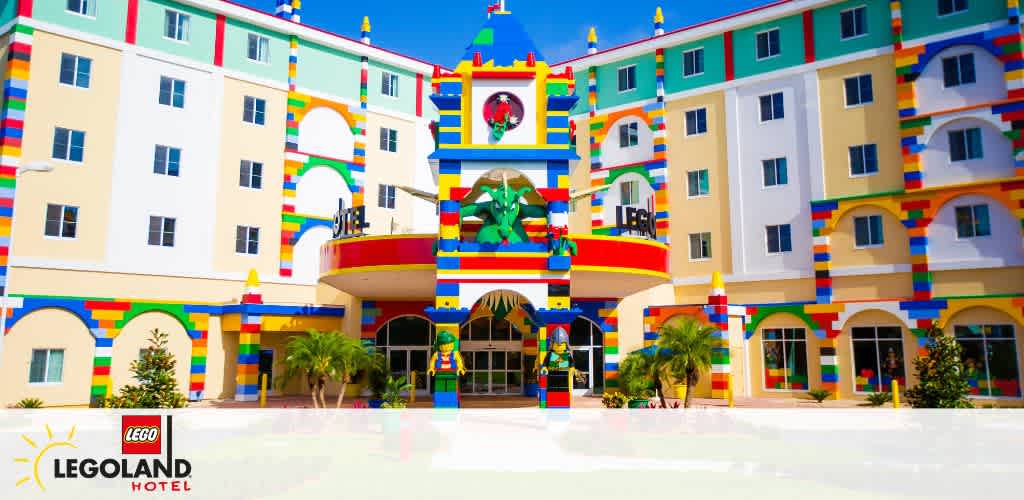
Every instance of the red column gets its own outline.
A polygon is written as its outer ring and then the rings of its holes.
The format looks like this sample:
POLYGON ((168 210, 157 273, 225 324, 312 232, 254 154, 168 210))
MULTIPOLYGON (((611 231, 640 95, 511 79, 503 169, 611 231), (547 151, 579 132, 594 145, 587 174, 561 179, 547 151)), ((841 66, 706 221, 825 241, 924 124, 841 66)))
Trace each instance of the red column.
POLYGON ((125 42, 131 44, 136 44, 138 9, 138 0, 129 0, 128 3, 126 18, 126 25, 125 42))

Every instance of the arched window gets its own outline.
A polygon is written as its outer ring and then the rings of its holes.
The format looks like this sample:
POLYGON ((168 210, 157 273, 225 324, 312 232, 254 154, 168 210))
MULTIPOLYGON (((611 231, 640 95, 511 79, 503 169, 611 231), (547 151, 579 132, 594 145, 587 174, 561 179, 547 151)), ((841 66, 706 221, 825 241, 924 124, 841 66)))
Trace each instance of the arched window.
POLYGON ((596 393, 602 392, 604 387, 604 367, 603 332, 597 324, 585 317, 577 317, 570 326, 569 337, 576 368, 584 377, 573 382, 574 392, 583 393, 591 392, 596 393))
POLYGON ((399 316, 389 321, 379 328, 376 333, 376 346, 385 355, 390 372, 395 377, 404 376, 409 377, 411 371, 416 371, 415 385, 418 393, 426 394, 429 386, 427 371, 431 350, 435 335, 435 327, 430 321, 416 316, 399 316))

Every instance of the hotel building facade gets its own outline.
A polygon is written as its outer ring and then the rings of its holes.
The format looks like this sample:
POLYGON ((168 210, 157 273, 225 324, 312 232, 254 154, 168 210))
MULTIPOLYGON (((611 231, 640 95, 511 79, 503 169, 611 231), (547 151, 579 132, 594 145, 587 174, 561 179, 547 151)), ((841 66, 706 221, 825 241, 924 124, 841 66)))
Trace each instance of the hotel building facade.
POLYGON ((695 316, 719 328, 714 368, 696 389, 703 396, 793 397, 821 387, 844 399, 915 383, 912 364, 933 321, 961 342, 974 396, 996 403, 1020 401, 1024 319, 1024 127, 1024 66, 1018 0, 788 0, 671 32, 657 12, 650 38, 602 51, 592 31, 586 56, 560 63, 546 62, 508 12, 494 8, 457 68, 450 70, 372 46, 368 20, 358 41, 303 25, 299 1, 278 0, 274 15, 215 0, 19 0, 2 4, 4 74, 0 172, 0 260, 8 307, 0 363, 0 405, 35 396, 52 405, 85 405, 132 381, 129 369, 153 328, 169 332, 182 390, 193 399, 254 399, 259 376, 278 374, 287 339, 310 328, 344 331, 380 345, 394 372, 425 371, 432 337, 439 328, 458 329, 469 372, 460 385, 464 394, 531 394, 531 368, 554 325, 566 325, 583 381, 574 388, 579 394, 617 388, 618 362, 626 353, 653 344, 659 328, 681 316, 695 316), (566 227, 579 252, 564 261, 546 248, 473 248, 479 224, 453 216, 489 182, 531 187, 548 216, 524 225, 532 243, 549 242, 551 228, 566 227), (516 93, 524 125, 508 133, 515 146, 495 145, 479 113, 488 92, 516 93), (365 206, 366 237, 335 239, 332 224, 340 202, 346 208, 365 206), (620 216, 628 208, 650 212, 654 233, 643 237, 620 216))

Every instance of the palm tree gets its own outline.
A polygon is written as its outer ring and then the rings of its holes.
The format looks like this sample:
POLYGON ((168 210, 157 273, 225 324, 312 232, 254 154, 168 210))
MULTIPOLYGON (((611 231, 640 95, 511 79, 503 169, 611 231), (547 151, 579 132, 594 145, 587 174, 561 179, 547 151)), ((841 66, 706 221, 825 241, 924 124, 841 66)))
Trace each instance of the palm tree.
POLYGON ((307 336, 296 336, 291 338, 286 347, 286 356, 283 361, 284 369, 284 375, 277 380, 282 391, 291 380, 300 375, 305 375, 310 388, 314 408, 326 408, 324 394, 327 383, 338 375, 339 360, 342 356, 343 348, 343 336, 336 332, 322 332, 310 329, 307 336))
MULTIPOLYGON (((687 387, 684 408, 689 408, 693 389, 699 380, 701 373, 710 370, 712 365, 713 351, 718 341, 712 335, 718 330, 691 317, 686 317, 679 321, 666 324, 659 331, 659 337, 655 344, 656 350, 653 371, 659 376, 655 376, 656 386, 660 387, 660 380, 662 376, 676 380, 685 381, 687 387)), ((661 402, 664 407, 664 396, 661 392, 661 402)))
POLYGON ((354 339, 342 335, 340 354, 335 361, 335 371, 338 375, 342 385, 337 399, 336 408, 341 408, 347 385, 358 373, 375 369, 380 370, 385 366, 385 360, 383 354, 377 352, 375 347, 371 345, 365 345, 361 339, 354 339))

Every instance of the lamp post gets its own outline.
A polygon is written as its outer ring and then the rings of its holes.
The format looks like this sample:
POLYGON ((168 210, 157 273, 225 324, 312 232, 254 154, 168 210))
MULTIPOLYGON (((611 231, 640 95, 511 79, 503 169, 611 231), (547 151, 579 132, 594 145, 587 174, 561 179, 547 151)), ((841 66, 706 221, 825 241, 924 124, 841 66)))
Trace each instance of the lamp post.
MULTIPOLYGON (((16 198, 16 193, 12 198, 12 208, 10 228, 10 233, 8 239, 8 261, 7 266, 8 270, 7 279, 4 288, 2 300, 3 302, 0 308, 0 355, 2 355, 4 339, 6 335, 10 284, 10 260, 13 256, 13 245, 15 222, 16 198)), ((16 170, 15 176, 17 178, 24 174, 33 172, 46 173, 53 171, 53 165, 44 161, 38 161, 19 166, 16 170)))

